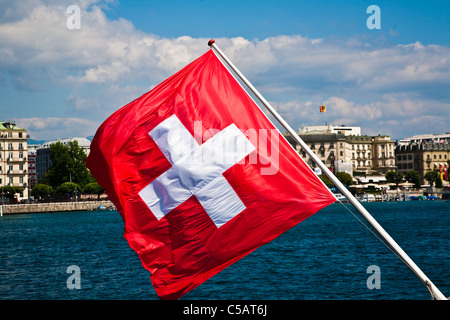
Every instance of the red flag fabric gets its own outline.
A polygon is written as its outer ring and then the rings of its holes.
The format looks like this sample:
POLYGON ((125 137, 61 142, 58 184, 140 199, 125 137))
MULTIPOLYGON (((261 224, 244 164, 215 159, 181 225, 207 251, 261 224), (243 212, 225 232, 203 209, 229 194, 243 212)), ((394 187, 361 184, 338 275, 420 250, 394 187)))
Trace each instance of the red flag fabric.
POLYGON ((130 245, 138 254, 144 267, 150 272, 152 284, 161 299, 177 299, 252 251, 271 240, 334 201, 336 199, 276 129, 218 58, 212 49, 147 93, 115 112, 99 128, 91 144, 87 166, 116 206, 125 223, 124 235, 130 245))

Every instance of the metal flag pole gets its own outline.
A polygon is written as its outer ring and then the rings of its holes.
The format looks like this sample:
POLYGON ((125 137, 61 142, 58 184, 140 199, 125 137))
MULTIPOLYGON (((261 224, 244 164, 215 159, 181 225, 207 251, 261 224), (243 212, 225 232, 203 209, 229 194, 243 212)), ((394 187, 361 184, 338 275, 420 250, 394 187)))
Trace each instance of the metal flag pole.
POLYGON ((292 137, 315 162, 326 175, 359 212, 386 242, 393 251, 416 275, 429 290, 433 298, 440 300, 448 300, 440 291, 403 250, 379 224, 361 204, 313 152, 303 141, 291 127, 253 86, 245 77, 224 54, 215 43, 215 40, 211 39, 208 44, 227 64, 245 84, 250 90, 261 102, 281 125, 285 128, 292 137))

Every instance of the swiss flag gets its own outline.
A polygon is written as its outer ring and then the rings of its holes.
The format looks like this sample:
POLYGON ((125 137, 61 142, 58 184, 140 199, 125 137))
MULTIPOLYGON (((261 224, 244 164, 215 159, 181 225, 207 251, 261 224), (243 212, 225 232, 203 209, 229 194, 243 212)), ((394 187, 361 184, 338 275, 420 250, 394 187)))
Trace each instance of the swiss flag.
POLYGON ((144 95, 115 112, 99 128, 92 142, 87 166, 116 206, 125 223, 125 238, 141 259, 143 265, 151 274, 152 285, 161 299, 177 299, 252 251, 271 240, 324 207, 334 202, 335 198, 277 130, 219 59, 212 49, 144 95))

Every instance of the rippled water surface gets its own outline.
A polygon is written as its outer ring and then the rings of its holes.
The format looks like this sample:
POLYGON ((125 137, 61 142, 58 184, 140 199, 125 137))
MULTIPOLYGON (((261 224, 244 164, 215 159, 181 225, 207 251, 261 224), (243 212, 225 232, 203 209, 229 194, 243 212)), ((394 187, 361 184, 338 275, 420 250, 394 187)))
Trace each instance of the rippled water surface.
MULTIPOLYGON (((186 295, 183 299, 277 299, 338 300, 361 299, 431 299, 428 291, 409 269, 341 204, 333 204, 298 225, 268 244, 260 248, 231 266, 186 295), (366 282, 369 276, 366 269, 373 264, 380 268, 381 289, 368 289, 366 282)), ((0 299, 65 299, 158 299, 151 284, 149 274, 142 266, 137 256, 123 238, 123 222, 117 211, 9 215, 0 218, 0 299), (69 276, 66 269, 73 264, 80 268, 81 289, 68 289, 66 283, 69 276)), ((410 201, 408 202, 372 203, 365 204, 367 209, 445 295, 450 296, 450 201, 410 201)))

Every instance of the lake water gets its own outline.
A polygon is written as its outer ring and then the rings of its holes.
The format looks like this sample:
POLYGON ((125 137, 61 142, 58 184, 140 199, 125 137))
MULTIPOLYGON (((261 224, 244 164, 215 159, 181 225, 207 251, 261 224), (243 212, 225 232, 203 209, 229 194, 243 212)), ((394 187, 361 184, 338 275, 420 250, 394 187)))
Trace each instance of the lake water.
MULTIPOLYGON (((411 271, 381 242, 346 209, 357 212, 351 205, 333 204, 299 224, 270 243, 256 250, 184 296, 184 300, 210 299, 227 300, 249 299, 254 300, 407 300, 411 299, 430 300, 429 292, 411 271), (367 272, 367 268, 373 265, 379 267, 380 289, 368 289, 367 280, 372 274, 367 272)), ((0 217, 0 299, 38 300, 89 300, 118 299, 127 300, 146 299, 153 300, 158 299, 151 284, 149 275, 123 237, 123 222, 117 211, 77 212, 11 215, 0 217), (66 272, 71 264, 80 268, 80 289, 67 289, 67 279, 72 275, 66 272)), ((367 209, 445 295, 450 296, 450 201, 434 201, 380 202, 363 204, 367 209)))

